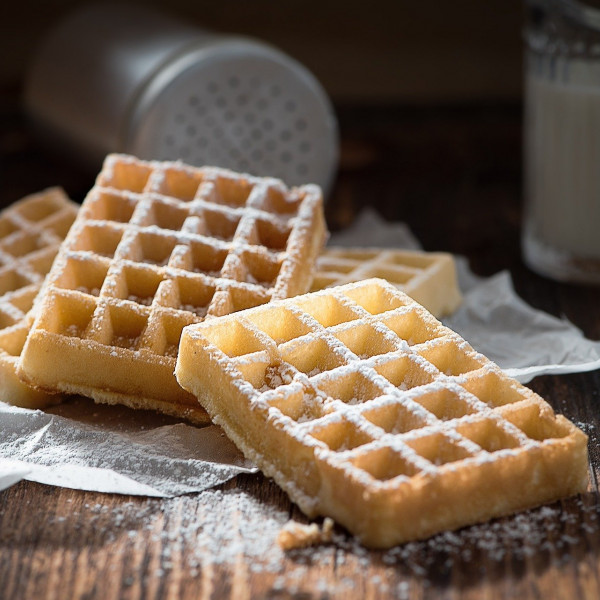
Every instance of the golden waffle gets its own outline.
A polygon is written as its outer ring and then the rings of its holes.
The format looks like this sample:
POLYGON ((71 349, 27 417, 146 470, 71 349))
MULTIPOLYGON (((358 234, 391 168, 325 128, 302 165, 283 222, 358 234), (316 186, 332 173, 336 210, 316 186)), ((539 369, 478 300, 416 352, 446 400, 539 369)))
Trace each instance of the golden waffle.
POLYGON ((376 248, 353 248, 327 247, 318 258, 316 272, 310 291, 317 291, 324 288, 372 278, 383 278, 390 282, 424 306, 435 316, 439 317, 452 313, 461 302, 461 295, 458 287, 455 263, 451 254, 404 250, 376 248))
POLYGON ((503 373, 496 365, 472 349, 459 335, 443 326, 421 306, 384 280, 372 279, 293 298, 186 328, 182 335, 176 374, 181 385, 195 394, 211 416, 247 456, 280 485, 308 516, 327 515, 344 525, 367 546, 385 547, 500 516, 585 490, 587 482, 587 436, 551 408, 543 399, 503 373))
POLYGON ((312 278, 315 260, 324 243, 325 229, 320 188, 312 185, 289 189, 277 180, 239 175, 223 169, 190 167, 178 162, 148 162, 122 155, 110 155, 85 201, 49 275, 38 313, 24 349, 18 372, 25 381, 40 388, 87 395, 99 402, 124 404, 134 408, 150 408, 197 422, 207 422, 207 415, 193 396, 179 387, 173 373, 181 331, 185 325, 307 291, 312 278))
POLYGON ((31 310, 45 276, 49 271, 55 256, 76 215, 77 205, 69 200, 61 188, 52 188, 26 197, 0 212, 0 400, 23 407, 38 409, 59 399, 24 385, 17 376, 17 365, 32 319, 31 310))

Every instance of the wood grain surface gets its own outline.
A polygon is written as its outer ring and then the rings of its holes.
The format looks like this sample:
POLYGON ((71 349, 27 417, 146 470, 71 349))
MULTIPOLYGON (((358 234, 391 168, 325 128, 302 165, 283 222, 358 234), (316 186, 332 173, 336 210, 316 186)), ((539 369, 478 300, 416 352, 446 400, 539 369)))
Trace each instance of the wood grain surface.
MULTIPOLYGON (((261 475, 243 475, 216 489, 166 500, 84 492, 23 481, 0 494, 0 599, 123 599, 312 598, 498 599, 599 598, 600 514, 598 498, 600 373, 536 378, 530 385, 590 436, 590 487, 586 494, 512 516, 384 551, 368 552, 338 527, 331 544, 283 553, 274 542, 278 529, 291 517, 306 521, 277 486, 261 475)), ((533 275, 521 263, 519 245, 521 203, 520 116, 519 106, 475 106, 460 108, 339 109, 343 152, 339 177, 327 207, 330 226, 336 230, 349 224, 363 205, 374 205, 386 218, 406 221, 428 250, 450 250, 468 256, 474 270, 484 276, 508 268, 520 295, 532 305, 571 320, 591 338, 600 338, 600 290, 558 284, 533 275)), ((29 136, 16 106, 5 102, 0 113, 0 194, 5 204, 47 185, 61 183, 73 197, 81 200, 93 177, 43 154, 29 136)))

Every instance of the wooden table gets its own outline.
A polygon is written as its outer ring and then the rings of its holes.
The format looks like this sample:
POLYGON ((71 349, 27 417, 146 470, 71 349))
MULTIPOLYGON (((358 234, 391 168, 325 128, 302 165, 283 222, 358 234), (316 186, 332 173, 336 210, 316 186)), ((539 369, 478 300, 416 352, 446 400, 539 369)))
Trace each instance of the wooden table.
MULTIPOLYGON (((0 493, 0 598, 8 599, 300 598, 600 598, 600 533, 597 477, 600 464, 598 440, 600 374, 594 373, 539 378, 530 384, 558 410, 581 426, 590 436, 590 488, 586 494, 518 515, 382 552, 367 552, 338 528, 334 544, 282 554, 273 541, 279 527, 290 516, 305 520, 275 484, 261 475, 242 475, 215 490, 166 500, 83 492, 22 482, 0 493)), ((428 250, 447 250, 468 256, 475 271, 484 276, 509 268, 519 294, 533 306, 568 317, 590 337, 600 339, 600 290, 557 284, 534 275, 521 264, 519 244, 520 208, 520 109, 515 106, 480 106, 451 109, 382 108, 340 108, 342 159, 340 173, 326 210, 332 230, 348 225, 363 205, 374 205, 386 218, 406 221, 428 250)), ((81 200, 93 177, 43 153, 29 135, 14 99, 0 103, 0 195, 5 203, 48 185, 61 183, 74 198, 81 200)))

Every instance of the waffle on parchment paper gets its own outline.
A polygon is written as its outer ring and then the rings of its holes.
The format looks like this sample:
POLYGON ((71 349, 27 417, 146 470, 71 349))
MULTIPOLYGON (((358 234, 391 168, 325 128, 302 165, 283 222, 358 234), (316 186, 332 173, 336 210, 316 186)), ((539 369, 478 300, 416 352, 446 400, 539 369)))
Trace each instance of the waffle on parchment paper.
POLYGON ((532 391, 505 375, 496 365, 470 347, 459 335, 443 326, 422 307, 384 280, 372 279, 277 302, 184 329, 175 373, 181 385, 196 395, 212 417, 245 454, 278 483, 308 516, 324 515, 334 518, 368 546, 385 547, 519 511, 587 489, 587 436, 532 391))
POLYGON ((50 268, 61 244, 76 216, 78 205, 69 200, 61 188, 55 187, 23 198, 0 212, 0 400, 15 405, 28 408, 40 408, 59 400, 59 396, 46 394, 23 384, 17 376, 17 365, 32 322, 34 301, 50 268))
POLYGON ((87 196, 51 270, 37 316, 25 346, 18 373, 27 382, 41 389, 83 394, 101 402, 124 404, 134 408, 149 408, 204 424, 209 418, 193 396, 179 387, 173 373, 181 330, 189 324, 304 292, 310 287, 316 257, 321 250, 326 233, 320 188, 310 185, 289 189, 279 180, 241 175, 220 168, 194 168, 179 162, 142 161, 127 155, 109 155, 95 184, 87 196))
POLYGON ((315 275, 310 291, 317 291, 324 288, 372 278, 381 278, 387 280, 426 308, 437 318, 453 313, 462 300, 458 285, 455 262, 453 256, 447 253, 377 248, 327 247, 318 258, 315 275))

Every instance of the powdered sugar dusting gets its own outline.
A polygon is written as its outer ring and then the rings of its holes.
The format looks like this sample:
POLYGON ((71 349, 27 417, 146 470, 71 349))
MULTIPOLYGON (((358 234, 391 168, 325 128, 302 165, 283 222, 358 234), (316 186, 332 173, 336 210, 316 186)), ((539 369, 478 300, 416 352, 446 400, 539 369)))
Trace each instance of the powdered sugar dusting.
MULTIPOLYGON (((515 563, 521 564, 525 570, 535 561, 536 574, 548 567, 567 563, 591 548, 597 548, 599 506, 592 495, 585 495, 484 524, 438 535, 425 541, 408 543, 385 551, 370 551, 336 526, 330 543, 283 552, 277 543, 277 536, 289 518, 288 504, 281 495, 278 500, 275 486, 261 481, 261 487, 271 496, 269 502, 251 492, 229 486, 171 499, 126 499, 111 508, 100 503, 71 507, 77 518, 72 520, 103 533, 105 543, 117 547, 129 547, 133 544, 142 552, 158 552, 158 558, 147 563, 151 576, 168 578, 171 572, 183 571, 191 577, 223 577, 232 572, 241 573, 244 578, 260 575, 270 581, 272 592, 301 597, 328 593, 330 598, 352 593, 352 597, 377 597, 412 598, 416 589, 430 588, 432 594, 438 586, 447 586, 450 577, 464 578, 475 584, 495 576, 500 582, 511 580, 515 563)), ((55 517, 48 525, 52 531, 69 526, 69 519, 55 517)), ((248 479, 240 485, 254 490, 254 479, 248 479)), ((295 519, 304 524, 307 520, 296 514, 295 519)))

